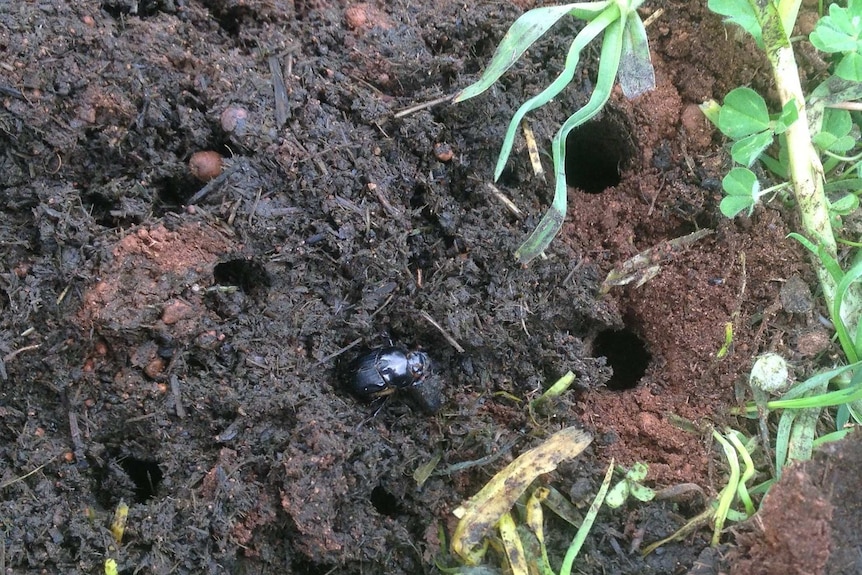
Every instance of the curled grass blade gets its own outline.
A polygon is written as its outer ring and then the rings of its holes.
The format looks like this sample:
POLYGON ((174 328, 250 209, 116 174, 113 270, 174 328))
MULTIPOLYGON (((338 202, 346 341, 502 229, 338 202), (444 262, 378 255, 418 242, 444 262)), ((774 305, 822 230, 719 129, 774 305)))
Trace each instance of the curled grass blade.
POLYGON ((460 519, 452 536, 451 548, 466 564, 475 565, 479 563, 487 546, 486 536, 489 528, 511 509, 515 502, 538 476, 554 470, 561 461, 577 457, 592 441, 592 436, 576 428, 570 427, 559 431, 549 437, 541 444, 523 453, 493 477, 481 490, 454 511, 460 519))
POLYGON ((557 95, 570 83, 574 76, 580 59, 580 54, 583 49, 613 22, 619 18, 619 6, 613 5, 607 9, 586 25, 577 35, 572 43, 567 56, 564 69, 551 84, 540 93, 522 104, 513 116, 507 129, 495 169, 494 180, 498 180, 508 160, 520 122, 527 113, 545 104, 557 95))
POLYGON ((743 444, 739 433, 734 430, 727 431, 727 438, 734 447, 742 459, 745 467, 740 479, 737 489, 737 493, 739 498, 745 507, 746 513, 749 517, 755 513, 755 508, 747 488, 747 482, 754 476, 756 471, 754 465, 750 452, 747 446, 743 444))
POLYGON ((612 0, 602 2, 586 2, 536 8, 521 15, 511 26, 499 44, 490 63, 478 81, 472 84, 457 94, 453 101, 460 102, 474 97, 484 92, 500 78, 523 54, 531 45, 543 35, 558 21, 567 14, 590 20, 612 4, 612 0))
POLYGON ((718 505, 714 515, 714 529, 711 543, 713 547, 718 545, 721 533, 737 491, 740 479, 740 469, 736 451, 731 443, 718 432, 713 429, 713 436, 721 445, 728 461, 730 471, 730 475, 727 483, 719 496, 718 505))
POLYGON ((586 122, 597 114, 609 99, 618 70, 621 56, 623 31, 626 23, 626 13, 621 13, 619 18, 607 27, 604 34, 597 81, 591 97, 587 104, 567 119, 555 136, 552 143, 555 184, 555 192, 551 207, 545 214, 537 227, 515 253, 516 259, 523 264, 528 263, 544 251, 559 231, 565 218, 567 207, 567 190, 565 168, 565 148, 567 135, 575 128, 586 122))

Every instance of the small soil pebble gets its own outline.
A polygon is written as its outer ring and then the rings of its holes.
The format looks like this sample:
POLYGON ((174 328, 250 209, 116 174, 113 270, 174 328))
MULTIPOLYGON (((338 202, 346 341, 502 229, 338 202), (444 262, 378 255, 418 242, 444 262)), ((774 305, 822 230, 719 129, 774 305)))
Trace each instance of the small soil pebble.
POLYGON ((221 155, 214 151, 201 151, 193 154, 189 161, 189 170, 194 177, 203 182, 207 182, 220 175, 223 167, 223 159, 221 155))
POLYGON ((346 8, 344 12, 344 20, 347 27, 352 30, 367 29, 378 27, 382 29, 390 29, 392 25, 387 14, 380 9, 370 3, 360 2, 346 8))
POLYGON ((804 357, 813 357, 818 355, 829 349, 831 345, 831 339, 829 334, 826 330, 818 328, 814 328, 797 334, 796 345, 796 349, 799 354, 804 357))
POLYGON ((452 160, 454 156, 454 153, 451 147, 448 143, 437 143, 434 147, 434 152, 437 159, 442 162, 448 162, 452 160))
POLYGON ((162 359, 157 357, 148 362, 144 369, 145 374, 151 379, 155 379, 164 371, 165 365, 165 361, 162 359))
POLYGON ((707 118, 696 104, 690 104, 684 108, 681 117, 681 121, 686 131, 692 146, 697 149, 707 149, 711 144, 713 132, 713 127, 707 118))
POLYGON ((813 298, 809 287, 801 277, 797 276, 792 276, 785 282, 780 291, 780 297, 783 309, 789 313, 797 314, 806 313, 813 309, 813 298))
POLYGON ((174 324, 181 320, 192 315, 193 311, 191 307, 186 303, 179 300, 172 300, 166 304, 163 310, 161 319, 165 324, 170 325, 174 324))
POLYGON ((222 112, 220 119, 222 129, 226 132, 235 134, 241 136, 246 132, 248 116, 248 112, 245 108, 235 105, 231 105, 222 112))
POLYGON ((360 3, 349 7, 344 11, 345 22, 349 28, 354 29, 361 28, 365 26, 368 20, 367 9, 367 5, 364 3, 360 3))

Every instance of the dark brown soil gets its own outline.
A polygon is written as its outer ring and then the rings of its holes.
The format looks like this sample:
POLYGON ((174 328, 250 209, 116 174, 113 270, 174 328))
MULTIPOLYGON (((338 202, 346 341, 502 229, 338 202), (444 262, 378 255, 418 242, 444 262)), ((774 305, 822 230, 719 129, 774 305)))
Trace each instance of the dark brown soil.
MULTIPOLYGON (((681 431, 676 415, 696 424, 749 426, 725 416, 756 354, 769 349, 789 356, 804 374, 824 349, 811 316, 783 311, 779 292, 789 277, 814 280, 800 247, 785 239, 794 216, 777 202, 733 222, 716 209, 728 156, 695 105, 743 84, 769 87, 749 45, 739 43, 701 3, 668 0, 646 3, 644 14, 665 10, 649 28, 658 88, 630 103, 616 93, 603 115, 573 137, 586 165, 610 165, 611 181, 581 181, 570 189, 568 222, 543 259, 521 268, 512 256, 550 201, 549 183, 534 175, 521 140, 497 186, 524 214, 512 215, 487 185, 512 110, 559 71, 574 25, 562 23, 486 95, 458 105, 438 104, 396 118, 398 111, 452 94, 477 78, 509 24, 533 2, 399 2, 179 0, 0 3, 0 258, 0 566, 4 572, 104 573, 105 558, 115 558, 122 573, 432 573, 456 522, 451 512, 508 461, 563 426, 581 425, 596 437, 588 452, 544 479, 582 506, 593 498, 609 460, 649 463, 651 486, 692 482, 714 495, 723 486, 724 468, 707 435, 681 431), (444 407, 428 416, 397 394, 378 411, 346 394, 339 383, 346 360, 388 342, 429 353, 436 368, 427 389, 444 407), (607 273, 638 252, 703 228, 714 233, 684 249, 662 251, 660 273, 643 285, 598 290, 607 273), (531 416, 525 405, 570 369, 577 383, 559 402, 531 416), (114 542, 108 526, 121 499, 131 505, 122 546, 114 542), (191 156, 205 150, 223 157, 223 175, 203 183, 216 156, 191 156), (437 472, 419 487, 413 473, 437 456, 437 472), (499 455, 484 465, 447 473, 450 465, 499 455), (728 322, 735 330, 729 354, 718 359, 728 322)), ((701 509, 664 502, 602 513, 578 561, 579 573, 685 573, 708 544, 706 531, 642 559, 636 547, 671 534, 701 509)), ((594 51, 571 88, 529 120, 543 150, 564 117, 587 99, 595 68, 594 51)), ((788 487, 806 496, 832 487, 813 480, 788 487)), ((572 533, 559 524, 559 545, 572 533)))

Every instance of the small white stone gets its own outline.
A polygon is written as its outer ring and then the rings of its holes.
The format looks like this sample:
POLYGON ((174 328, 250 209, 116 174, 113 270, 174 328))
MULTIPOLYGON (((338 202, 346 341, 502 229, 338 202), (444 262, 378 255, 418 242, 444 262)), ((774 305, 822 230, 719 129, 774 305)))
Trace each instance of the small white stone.
POLYGON ((789 382, 788 377, 788 369, 786 361, 780 355, 773 353, 767 353, 758 357, 755 362, 750 375, 749 383, 753 388, 760 389, 771 394, 779 394, 786 390, 789 382))

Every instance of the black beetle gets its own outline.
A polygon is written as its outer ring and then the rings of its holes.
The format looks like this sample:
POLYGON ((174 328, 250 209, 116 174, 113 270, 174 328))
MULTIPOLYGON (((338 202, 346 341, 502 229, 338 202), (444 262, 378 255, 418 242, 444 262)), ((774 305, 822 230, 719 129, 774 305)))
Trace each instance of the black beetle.
POLYGON ((431 360, 426 353, 419 351, 407 351, 398 347, 391 346, 376 349, 359 356, 349 366, 345 382, 348 391, 361 400, 369 401, 389 395, 400 390, 420 385, 431 372, 431 360))

